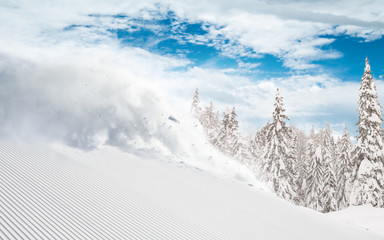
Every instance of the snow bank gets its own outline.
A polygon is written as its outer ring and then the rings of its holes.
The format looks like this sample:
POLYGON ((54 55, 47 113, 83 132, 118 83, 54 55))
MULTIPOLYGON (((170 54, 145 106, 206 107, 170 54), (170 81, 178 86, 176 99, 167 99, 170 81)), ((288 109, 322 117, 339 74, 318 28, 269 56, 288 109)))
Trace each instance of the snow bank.
POLYGON ((353 206, 343 210, 335 212, 330 213, 326 214, 334 219, 351 225, 360 227, 372 232, 380 234, 384 236, 384 209, 380 208, 376 208, 369 205, 365 205, 361 206, 353 206))

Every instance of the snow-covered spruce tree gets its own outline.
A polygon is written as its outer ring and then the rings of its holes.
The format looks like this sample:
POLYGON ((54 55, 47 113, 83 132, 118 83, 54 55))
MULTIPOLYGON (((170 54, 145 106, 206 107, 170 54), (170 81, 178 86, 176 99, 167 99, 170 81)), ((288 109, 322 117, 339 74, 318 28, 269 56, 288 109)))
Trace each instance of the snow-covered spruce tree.
POLYGON ((212 100, 209 107, 205 107, 205 110, 201 112, 200 117, 200 121, 208 138, 208 140, 212 143, 214 143, 217 137, 217 135, 220 129, 220 124, 219 113, 215 111, 212 100))
POLYGON ((290 148, 291 134, 290 130, 286 125, 285 120, 289 120, 287 116, 284 114, 285 110, 283 106, 283 98, 280 96, 278 88, 277 91, 275 101, 275 109, 273 113, 273 122, 271 123, 267 132, 267 143, 263 157, 263 171, 267 173, 267 181, 271 183, 273 191, 275 191, 278 196, 290 201, 294 201, 296 197, 293 174, 292 163, 295 157, 290 148))
POLYGON ((337 144, 338 153, 336 167, 336 193, 337 209, 339 210, 348 207, 349 203, 349 198, 353 182, 352 179, 353 164, 352 163, 352 153, 354 146, 350 138, 349 131, 345 125, 344 133, 340 139, 337 144))
POLYGON ((313 128, 310 135, 310 138, 307 143, 307 152, 306 154, 307 158, 305 164, 305 180, 302 185, 302 189, 305 190, 306 206, 313 209, 318 211, 322 211, 321 196, 323 188, 324 180, 324 168, 323 164, 322 140, 324 132, 325 131, 321 130, 315 135, 313 128))
POLYGON ((266 122, 268 123, 265 125, 254 134, 251 138, 251 152, 255 159, 259 159, 264 151, 265 146, 266 148, 267 142, 267 133, 269 129, 270 125, 270 122, 266 122))
POLYGON ((236 158, 239 161, 246 166, 252 170, 254 169, 254 160, 253 156, 251 152, 251 142, 249 138, 242 137, 240 134, 239 143, 239 149, 240 149, 236 158))
POLYGON ((223 114, 223 118, 219 132, 217 138, 214 143, 223 153, 229 156, 236 158, 240 161, 241 153, 240 140, 240 136, 238 130, 238 121, 234 106, 231 110, 227 109, 223 114))
POLYGON ((254 134, 251 138, 249 143, 251 159, 252 159, 250 163, 252 169, 258 179, 264 181, 268 181, 267 177, 268 177, 267 173, 263 171, 263 163, 262 159, 264 154, 267 143, 267 133, 269 129, 270 125, 268 121, 266 125, 265 125, 254 134))
POLYGON ((381 112, 381 107, 378 101, 377 92, 372 76, 368 59, 365 60, 365 70, 361 80, 360 95, 358 103, 359 120, 357 124, 359 128, 359 135, 357 139, 356 158, 355 163, 355 179, 351 194, 350 201, 351 205, 357 205, 370 204, 376 207, 384 207, 384 165, 383 167, 384 156, 383 131, 381 127, 382 123, 381 112))
POLYGON ((231 113, 228 108, 227 110, 223 112, 223 118, 221 122, 221 126, 218 134, 216 139, 214 143, 215 146, 225 154, 229 155, 230 154, 229 139, 229 135, 230 117, 230 113, 231 113))
POLYGON ((296 193, 294 198, 293 201, 296 205, 300 205, 301 201, 299 194, 299 187, 298 176, 299 172, 300 164, 297 159, 298 136, 293 133, 292 131, 292 127, 290 127, 291 135, 291 141, 289 145, 289 147, 291 151, 290 153, 292 157, 291 161, 287 161, 288 167, 286 168, 291 169, 290 176, 292 180, 292 187, 295 193, 296 193))
POLYGON ((306 190, 304 194, 306 198, 306 206, 321 212, 327 212, 337 210, 337 202, 335 198, 336 185, 335 168, 335 155, 336 157, 335 144, 332 135, 332 131, 329 122, 325 130, 320 130, 317 134, 311 133, 311 137, 307 144, 307 158, 305 168, 306 177, 302 187, 306 190))
POLYGON ((191 112, 192 116, 196 118, 197 119, 201 118, 200 117, 200 114, 201 110, 199 106, 200 100, 199 101, 199 96, 198 89, 196 89, 194 94, 192 103, 191 108, 191 112))
POLYGON ((295 176, 295 184, 297 188, 297 204, 303 206, 305 206, 305 186, 303 186, 305 179, 306 174, 305 170, 306 152, 306 146, 308 139, 305 133, 301 130, 300 130, 293 126, 291 126, 292 132, 294 136, 294 140, 291 147, 295 148, 296 154, 296 160, 294 168, 295 176))
POLYGON ((235 157, 240 161, 241 161, 240 156, 241 158, 240 146, 240 142, 239 144, 240 138, 238 128, 239 128, 239 124, 237 119, 237 115, 235 109, 235 107, 233 107, 231 112, 230 113, 229 123, 228 128, 228 140, 229 152, 230 156, 235 157))
POLYGON ((336 157, 336 146, 332 135, 332 131, 329 121, 327 127, 324 132, 323 139, 322 138, 323 148, 322 146, 323 158, 324 181, 323 190, 321 196, 321 203, 323 212, 328 212, 337 210, 336 191, 335 163, 336 157))
POLYGON ((237 115, 235 109, 233 106, 230 116, 229 129, 228 133, 228 137, 230 152, 230 156, 231 156, 244 165, 250 167, 251 165, 251 159, 252 159, 250 147, 250 141, 239 134, 239 124, 237 119, 237 115))
POLYGON ((297 137, 296 138, 296 146, 297 162, 302 163, 305 161, 306 148, 306 144, 308 140, 308 138, 305 133, 305 132, 299 129, 294 126, 290 126, 293 136, 297 137))

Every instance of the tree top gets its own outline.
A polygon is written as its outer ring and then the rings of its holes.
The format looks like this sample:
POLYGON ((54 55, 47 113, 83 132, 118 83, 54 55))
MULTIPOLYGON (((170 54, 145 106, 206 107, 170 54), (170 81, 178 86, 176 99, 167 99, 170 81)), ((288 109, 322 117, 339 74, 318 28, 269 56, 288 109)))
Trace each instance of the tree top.
POLYGON ((369 62, 368 57, 366 57, 365 62, 365 72, 370 72, 370 66, 369 62))

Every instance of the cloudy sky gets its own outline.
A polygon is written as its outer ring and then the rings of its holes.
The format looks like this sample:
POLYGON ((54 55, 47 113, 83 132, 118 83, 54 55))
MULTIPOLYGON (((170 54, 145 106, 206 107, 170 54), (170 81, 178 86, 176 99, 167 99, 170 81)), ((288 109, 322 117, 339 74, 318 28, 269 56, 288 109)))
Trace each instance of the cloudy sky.
MULTIPOLYGON (((365 57, 369 57, 380 100, 384 104, 384 9, 384 4, 379 0, 350 0, 334 1, 300 0, 296 1, 280 0, 248 0, 230 1, 226 0, 140 1, 121 0, 63 1, 16 1, 0 0, 0 95, 3 124, 10 126, 16 122, 24 126, 29 126, 31 121, 47 116, 39 128, 43 128, 68 117, 68 112, 78 117, 98 105, 98 114, 105 116, 115 111, 109 105, 117 105, 126 100, 138 102, 153 95, 170 106, 167 110, 179 116, 188 110, 194 90, 199 88, 202 107, 212 101, 220 112, 233 105, 237 108, 241 129, 244 134, 251 134, 272 118, 275 89, 280 88, 291 123, 306 131, 313 125, 317 128, 324 127, 329 120, 337 135, 346 123, 355 136, 359 82, 363 73, 365 57), (137 89, 150 89, 151 93, 143 91, 139 97, 137 89)), ((159 100, 153 100, 149 103, 135 105, 157 114, 152 105, 159 100)), ((93 118, 89 116, 80 120, 86 122, 93 118)), ((68 125, 69 120, 60 124, 68 125)))

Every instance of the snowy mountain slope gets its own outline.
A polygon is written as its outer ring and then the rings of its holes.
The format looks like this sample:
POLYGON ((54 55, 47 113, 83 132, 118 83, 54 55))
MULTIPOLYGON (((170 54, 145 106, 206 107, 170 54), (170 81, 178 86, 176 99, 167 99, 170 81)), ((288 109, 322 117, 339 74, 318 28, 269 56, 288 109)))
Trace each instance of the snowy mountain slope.
POLYGON ((111 147, 101 147, 89 152, 85 152, 62 145, 46 146, 30 146, 1 141, 0 146, 0 231, 0 239, 289 239, 382 239, 382 237, 363 230, 339 223, 319 213, 306 209, 296 207, 268 193, 234 180, 219 178, 197 168, 188 166, 181 162, 157 159, 143 159, 111 147))

